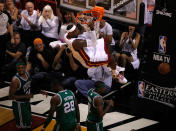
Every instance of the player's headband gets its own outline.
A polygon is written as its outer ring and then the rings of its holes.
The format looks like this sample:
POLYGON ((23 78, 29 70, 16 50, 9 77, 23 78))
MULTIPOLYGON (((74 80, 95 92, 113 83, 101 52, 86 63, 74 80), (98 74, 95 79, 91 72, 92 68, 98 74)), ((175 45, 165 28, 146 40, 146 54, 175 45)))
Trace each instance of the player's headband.
POLYGON ((103 84, 100 86, 96 86, 95 89, 97 90, 107 87, 105 86, 107 85, 103 84))
POLYGON ((27 65, 23 62, 19 62, 15 64, 17 65, 15 66, 25 65, 23 66, 27 65))
POLYGON ((76 26, 74 24, 73 27, 71 29, 67 30, 67 33, 73 32, 76 28, 76 26))

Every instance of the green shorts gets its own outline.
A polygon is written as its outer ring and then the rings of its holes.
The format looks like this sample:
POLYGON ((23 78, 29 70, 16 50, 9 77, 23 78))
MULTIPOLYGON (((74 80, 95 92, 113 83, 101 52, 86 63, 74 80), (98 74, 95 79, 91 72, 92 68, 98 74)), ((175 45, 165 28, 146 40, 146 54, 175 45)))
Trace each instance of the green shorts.
POLYGON ((87 120, 87 131, 103 131, 103 123, 101 122, 96 123, 92 122, 88 122, 87 120))
POLYGON ((74 124, 62 124, 56 123, 53 131, 75 131, 76 127, 76 123, 74 124))
POLYGON ((13 111, 16 122, 17 127, 22 128, 31 128, 31 122, 32 124, 31 119, 31 107, 29 102, 23 102, 17 101, 13 101, 12 104, 13 111))

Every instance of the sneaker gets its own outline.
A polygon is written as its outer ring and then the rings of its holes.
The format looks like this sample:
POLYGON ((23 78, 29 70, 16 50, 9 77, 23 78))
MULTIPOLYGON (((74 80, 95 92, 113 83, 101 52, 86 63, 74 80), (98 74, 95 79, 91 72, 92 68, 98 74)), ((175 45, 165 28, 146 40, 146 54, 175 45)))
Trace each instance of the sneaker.
POLYGON ((116 68, 116 69, 118 72, 122 72, 123 71, 124 73, 125 69, 124 67, 121 67, 117 65, 116 68))
POLYGON ((113 78, 117 79, 120 84, 126 84, 128 82, 126 78, 116 70, 117 71, 113 72, 112 77, 113 75, 113 78))

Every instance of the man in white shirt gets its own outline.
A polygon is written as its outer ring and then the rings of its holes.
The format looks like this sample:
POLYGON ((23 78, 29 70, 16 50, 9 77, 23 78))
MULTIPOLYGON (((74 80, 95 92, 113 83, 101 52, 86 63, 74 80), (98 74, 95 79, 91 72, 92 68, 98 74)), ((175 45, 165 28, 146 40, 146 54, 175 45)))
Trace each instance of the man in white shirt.
POLYGON ((20 23, 22 30, 21 34, 22 36, 22 41, 28 46, 32 45, 34 39, 38 32, 36 31, 38 31, 37 24, 37 20, 40 14, 38 11, 34 10, 34 4, 32 2, 28 2, 25 4, 25 8, 27 8, 21 12, 21 19, 20 23))
POLYGON ((88 74, 91 79, 92 80, 86 79, 88 80, 79 80, 75 81, 75 85, 79 92, 86 98, 88 97, 88 92, 91 88, 95 88, 94 85, 96 81, 101 81, 105 83, 106 87, 106 89, 105 94, 106 94, 110 91, 112 84, 112 74, 110 70, 105 66, 98 66, 100 67, 93 68, 89 68, 88 70, 88 74))
POLYGON ((112 27, 109 23, 102 19, 100 22, 100 37, 105 37, 107 40, 107 44, 109 51, 110 53, 110 51, 114 51, 115 49, 114 50, 115 46, 115 42, 113 36, 113 31, 112 27))

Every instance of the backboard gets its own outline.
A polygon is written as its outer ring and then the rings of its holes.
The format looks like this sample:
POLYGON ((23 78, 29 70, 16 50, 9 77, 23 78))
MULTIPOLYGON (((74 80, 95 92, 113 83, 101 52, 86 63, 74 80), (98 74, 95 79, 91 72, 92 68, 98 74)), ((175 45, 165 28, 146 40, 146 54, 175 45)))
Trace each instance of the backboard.
POLYGON ((115 20, 124 22, 134 24, 138 24, 139 22, 139 18, 140 6, 141 0, 60 0, 60 6, 64 7, 77 11, 82 11, 91 9, 95 6, 97 5, 103 7, 104 7, 105 11, 104 16, 108 17, 115 20))

